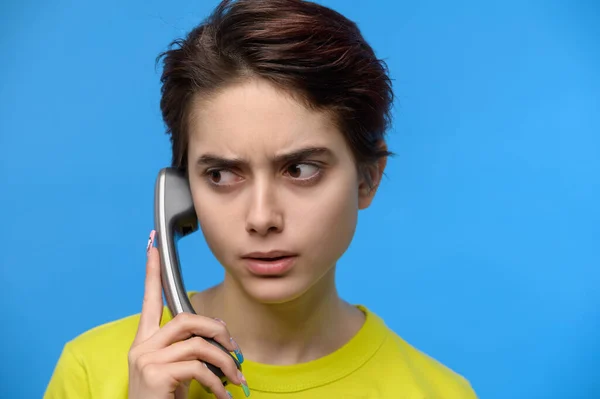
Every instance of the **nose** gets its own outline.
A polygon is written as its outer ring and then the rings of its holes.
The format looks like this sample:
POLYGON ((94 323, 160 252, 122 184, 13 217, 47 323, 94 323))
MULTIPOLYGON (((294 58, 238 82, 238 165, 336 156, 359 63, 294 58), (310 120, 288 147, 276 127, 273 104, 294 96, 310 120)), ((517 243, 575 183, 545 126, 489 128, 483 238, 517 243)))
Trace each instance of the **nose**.
POLYGON ((251 234, 265 236, 271 233, 278 233, 282 231, 284 222, 283 213, 278 204, 276 188, 266 182, 258 183, 253 187, 247 214, 246 223, 246 231, 251 234))

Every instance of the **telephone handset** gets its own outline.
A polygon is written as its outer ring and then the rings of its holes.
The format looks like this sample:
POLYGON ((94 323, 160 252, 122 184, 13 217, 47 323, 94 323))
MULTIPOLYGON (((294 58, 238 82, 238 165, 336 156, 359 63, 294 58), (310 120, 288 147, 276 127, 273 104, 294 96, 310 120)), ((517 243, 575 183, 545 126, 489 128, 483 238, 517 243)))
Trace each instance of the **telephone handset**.
MULTIPOLYGON (((173 318, 181 312, 195 313, 189 299, 183 283, 176 244, 181 238, 198 230, 198 222, 194 207, 189 185, 187 178, 184 173, 174 168, 164 168, 159 171, 155 187, 154 221, 157 240, 161 261, 161 276, 163 291, 167 305, 173 318)), ((213 339, 202 337, 207 341, 229 354, 236 364, 237 368, 241 370, 241 366, 237 359, 225 348, 213 339)), ((224 373, 217 367, 205 361, 210 370, 219 377, 224 385, 227 383, 224 373)))

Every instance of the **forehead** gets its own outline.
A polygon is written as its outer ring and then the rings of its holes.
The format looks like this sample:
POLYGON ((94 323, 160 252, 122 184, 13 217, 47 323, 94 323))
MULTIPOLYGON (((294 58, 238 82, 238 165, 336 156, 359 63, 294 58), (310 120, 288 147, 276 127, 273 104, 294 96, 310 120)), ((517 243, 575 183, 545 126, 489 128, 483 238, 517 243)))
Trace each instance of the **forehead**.
POLYGON ((190 137, 190 151, 198 154, 199 150, 218 152, 224 155, 250 156, 266 153, 274 153, 305 145, 315 145, 333 147, 345 146, 344 138, 335 125, 330 113, 309 109, 290 95, 262 80, 249 80, 228 87, 206 99, 194 102, 190 113, 189 133, 190 137))

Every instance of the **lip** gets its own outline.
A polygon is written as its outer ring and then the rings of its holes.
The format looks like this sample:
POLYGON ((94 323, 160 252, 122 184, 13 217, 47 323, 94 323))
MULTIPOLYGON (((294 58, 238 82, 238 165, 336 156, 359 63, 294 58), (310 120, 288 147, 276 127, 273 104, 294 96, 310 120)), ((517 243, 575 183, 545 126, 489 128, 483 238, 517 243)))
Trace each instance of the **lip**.
POLYGON ((242 258, 246 266, 252 274, 259 276, 281 276, 288 272, 294 265, 296 261, 297 255, 290 252, 277 250, 279 251, 259 252, 253 252, 243 256, 242 258))
POLYGON ((280 250, 271 250, 273 251, 263 252, 253 252, 243 255, 242 258, 263 259, 267 259, 281 257, 295 256, 297 255, 293 253, 288 251, 280 250))

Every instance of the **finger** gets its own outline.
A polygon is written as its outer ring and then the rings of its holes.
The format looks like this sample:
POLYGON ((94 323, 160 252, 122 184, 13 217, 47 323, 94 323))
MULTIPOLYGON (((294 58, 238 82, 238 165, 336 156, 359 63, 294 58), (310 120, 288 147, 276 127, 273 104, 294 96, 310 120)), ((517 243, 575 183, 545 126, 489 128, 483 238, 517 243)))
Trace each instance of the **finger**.
POLYGON ((208 369, 203 362, 196 360, 192 360, 190 361, 183 361, 164 365, 164 373, 168 373, 172 378, 180 382, 186 382, 194 379, 207 388, 219 399, 228 399, 230 398, 220 379, 208 369))
POLYGON ((238 371, 236 364, 230 355, 205 340, 201 337, 194 337, 187 340, 175 343, 161 350, 148 352, 140 357, 140 363, 145 364, 161 364, 174 363, 183 361, 196 360, 207 362, 221 369, 229 381, 237 385, 241 385, 243 376, 238 371))
POLYGON ((185 381, 178 386, 175 391, 174 398, 175 399, 188 399, 188 397, 190 381, 185 381))
POLYGON ((153 335, 148 342, 148 347, 156 350, 161 349, 176 342, 188 339, 193 336, 198 336, 207 338, 211 338, 225 347, 228 351, 232 352, 236 351, 237 347, 233 342, 229 332, 224 324, 208 317, 185 312, 179 314, 163 326, 160 330, 153 335))
POLYGON ((156 235, 156 231, 152 230, 149 240, 149 247, 147 253, 146 271, 144 297, 143 302, 140 320, 136 337, 134 342, 143 342, 154 334, 159 330, 163 311, 162 288, 160 268, 160 262, 158 249, 153 246, 156 235))

